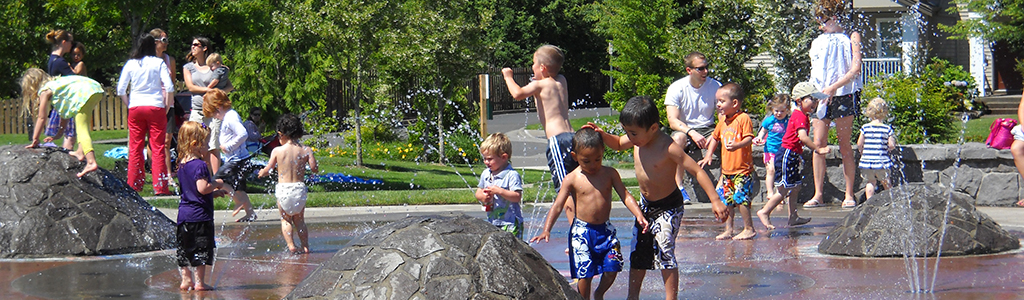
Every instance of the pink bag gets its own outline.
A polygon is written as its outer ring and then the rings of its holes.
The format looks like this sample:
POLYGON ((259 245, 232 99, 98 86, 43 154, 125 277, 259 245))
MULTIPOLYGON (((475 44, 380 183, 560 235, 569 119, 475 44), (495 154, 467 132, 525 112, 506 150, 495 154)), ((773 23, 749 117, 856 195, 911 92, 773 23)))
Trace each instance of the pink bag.
POLYGON ((990 147, 998 149, 1009 149, 1014 139, 1011 130, 1018 124, 1017 120, 1008 118, 1001 118, 995 120, 990 126, 990 133, 985 143, 990 147))

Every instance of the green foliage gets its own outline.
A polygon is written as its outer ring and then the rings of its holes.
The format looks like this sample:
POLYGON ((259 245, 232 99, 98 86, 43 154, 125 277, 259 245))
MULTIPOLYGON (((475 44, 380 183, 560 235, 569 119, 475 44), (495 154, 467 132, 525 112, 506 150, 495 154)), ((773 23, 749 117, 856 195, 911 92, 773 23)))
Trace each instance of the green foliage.
MULTIPOLYGON (((712 68, 712 76, 722 82, 737 82, 748 92, 746 110, 759 113, 763 110, 763 99, 775 93, 771 78, 765 71, 745 69, 742 64, 759 53, 762 41, 752 17, 756 11, 755 2, 751 0, 727 1, 695 1, 681 7, 674 1, 605 0, 593 4, 587 17, 595 22, 595 30, 608 37, 615 51, 610 64, 616 69, 604 72, 614 78, 614 90, 604 96, 614 109, 620 109, 627 99, 636 95, 648 95, 655 99, 663 99, 665 91, 672 81, 684 76, 685 64, 683 58, 689 53, 697 51, 705 54, 712 68)), ((663 101, 655 101, 664 115, 663 101)))
POLYGON ((973 76, 968 72, 964 70, 962 66, 952 64, 947 61, 937 58, 933 58, 931 63, 927 64, 924 69, 921 79, 923 80, 929 94, 935 94, 954 110, 961 111, 974 109, 978 104, 974 102, 977 96, 976 86, 973 76))
POLYGON ((979 18, 958 20, 956 24, 952 26, 941 24, 937 25, 942 30, 952 34, 952 38, 966 39, 970 37, 982 37, 990 41, 1005 41, 1018 53, 1024 52, 1024 0, 957 0, 955 5, 950 5, 946 11, 953 15, 959 15, 961 10, 965 9, 980 16, 979 18))
MULTIPOLYGON (((957 132, 953 120, 948 113, 954 108, 941 94, 930 92, 933 87, 926 84, 928 79, 913 75, 906 75, 899 73, 891 76, 871 78, 865 85, 863 90, 862 109, 873 97, 880 97, 888 102, 890 108, 889 115, 889 123, 895 129, 899 144, 937 143, 955 142, 958 137, 953 135, 957 132)), ((859 120, 861 124, 867 120, 859 120)))
POLYGON ((530 1, 528 0, 497 0, 493 1, 478 1, 483 5, 487 6, 485 10, 489 19, 489 26, 485 26, 483 40, 486 47, 486 55, 484 59, 489 66, 502 67, 529 66, 532 62, 532 54, 541 44, 552 44, 560 47, 566 55, 566 60, 563 66, 563 74, 568 70, 588 72, 606 69, 608 65, 607 41, 593 30, 593 21, 586 18, 586 7, 592 0, 530 1))
POLYGON ((321 99, 319 105, 306 116, 303 123, 306 134, 309 138, 305 141, 310 147, 321 148, 327 147, 329 143, 327 138, 339 129, 339 121, 332 112, 328 112, 321 99))
POLYGON ((809 0, 756 0, 755 5, 754 24, 760 24, 759 34, 764 37, 764 42, 768 52, 774 59, 776 89, 786 92, 799 82, 806 80, 809 76, 810 59, 808 54, 811 42, 819 32, 813 13, 817 1, 809 0))

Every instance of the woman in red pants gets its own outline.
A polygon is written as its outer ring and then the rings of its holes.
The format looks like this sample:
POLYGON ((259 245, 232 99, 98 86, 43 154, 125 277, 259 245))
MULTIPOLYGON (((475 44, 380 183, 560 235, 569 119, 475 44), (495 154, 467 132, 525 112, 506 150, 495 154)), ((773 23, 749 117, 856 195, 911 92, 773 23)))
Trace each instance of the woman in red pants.
POLYGON ((130 58, 124 66, 118 82, 117 93, 129 108, 128 120, 129 138, 128 185, 136 191, 140 191, 145 181, 144 168, 144 142, 148 137, 152 160, 152 181, 154 193, 158 195, 171 195, 168 186, 169 174, 166 174, 165 155, 166 114, 173 98, 173 85, 168 67, 163 59, 156 56, 155 37, 148 33, 142 36, 130 58), (130 84, 131 88, 130 94, 126 89, 130 84))

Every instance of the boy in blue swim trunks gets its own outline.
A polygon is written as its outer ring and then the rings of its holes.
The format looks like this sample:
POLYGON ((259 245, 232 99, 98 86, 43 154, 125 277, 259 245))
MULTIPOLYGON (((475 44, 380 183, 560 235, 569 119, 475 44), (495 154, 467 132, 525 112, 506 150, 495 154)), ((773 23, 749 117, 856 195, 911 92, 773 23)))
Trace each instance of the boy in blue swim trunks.
POLYGON ((635 169, 641 193, 640 206, 646 220, 649 224, 647 232, 642 232, 639 224, 635 224, 633 246, 630 259, 629 299, 637 299, 647 270, 660 270, 665 284, 665 299, 678 299, 678 271, 675 256, 675 242, 683 212, 683 198, 675 180, 676 169, 680 166, 695 177, 710 199, 715 216, 720 219, 725 219, 730 209, 719 200, 709 176, 686 154, 684 149, 661 130, 659 111, 654 102, 647 96, 636 96, 628 100, 618 117, 626 135, 618 136, 606 133, 592 123, 585 125, 600 132, 606 145, 615 150, 623 150, 633 147, 634 153, 635 169))
POLYGON ((757 181, 752 177, 753 171, 752 141, 753 139, 752 122, 749 116, 742 109, 744 93, 741 87, 734 83, 727 83, 716 91, 716 107, 719 117, 719 121, 713 133, 704 158, 697 164, 703 167, 711 163, 715 150, 720 143, 723 147, 721 154, 721 176, 718 183, 717 192, 720 198, 727 206, 738 208, 744 220, 744 230, 735 235, 733 226, 735 214, 735 210, 725 220, 725 232, 717 236, 715 240, 723 240, 731 238, 735 240, 745 240, 753 238, 756 234, 751 217, 750 211, 753 183, 757 181))
POLYGON ((574 134, 572 156, 580 165, 564 178, 562 187, 548 213, 543 232, 530 240, 531 243, 543 240, 547 243, 551 231, 569 196, 574 194, 576 213, 571 222, 569 235, 571 278, 579 279, 577 289, 584 299, 590 299, 592 277, 601 274, 601 280, 594 294, 596 299, 601 299, 614 281, 623 264, 623 259, 614 226, 609 222, 613 188, 629 210, 634 216, 642 231, 646 234, 648 224, 635 200, 625 188, 618 173, 614 168, 603 166, 602 161, 605 149, 601 135, 592 128, 582 128, 574 134))

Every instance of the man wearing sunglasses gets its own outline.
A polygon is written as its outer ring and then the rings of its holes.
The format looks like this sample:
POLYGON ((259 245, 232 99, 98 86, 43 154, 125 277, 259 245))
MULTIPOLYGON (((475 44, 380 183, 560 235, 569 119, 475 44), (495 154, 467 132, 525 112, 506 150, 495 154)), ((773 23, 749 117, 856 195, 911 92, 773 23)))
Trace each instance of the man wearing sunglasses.
MULTIPOLYGON (((709 64, 705 56, 698 52, 692 52, 684 57, 684 61, 688 75, 672 83, 667 90, 665 100, 666 111, 669 125, 673 131, 672 136, 674 142, 685 148, 687 154, 696 161, 703 158, 702 149, 707 149, 708 137, 713 131, 716 106, 715 94, 721 86, 720 82, 715 79, 708 77, 709 71, 709 64)), ((693 186, 692 182, 684 185, 686 181, 686 171, 681 169, 676 171, 676 182, 684 197, 684 204, 691 204, 690 197, 684 188, 686 185, 693 186)), ((700 199, 708 199, 699 189, 694 191, 700 199)))

